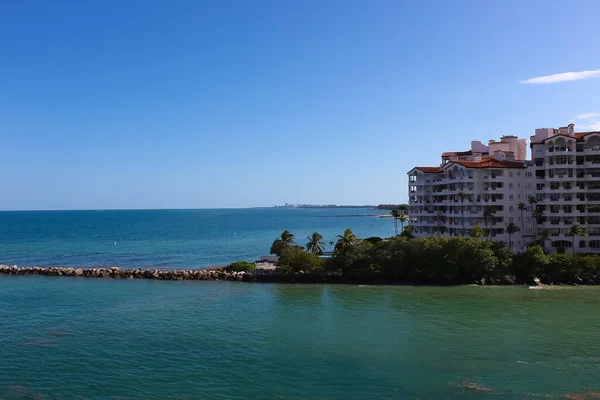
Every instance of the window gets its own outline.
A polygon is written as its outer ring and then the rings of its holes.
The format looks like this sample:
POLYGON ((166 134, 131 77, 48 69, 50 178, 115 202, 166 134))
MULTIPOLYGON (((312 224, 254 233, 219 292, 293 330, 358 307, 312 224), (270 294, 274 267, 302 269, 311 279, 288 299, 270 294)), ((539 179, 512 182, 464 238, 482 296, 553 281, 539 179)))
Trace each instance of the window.
POLYGON ((586 247, 586 243, 583 239, 582 241, 579 241, 579 247, 582 248, 586 247))
POLYGON ((530 189, 532 188, 532 184, 530 183, 526 183, 525 185, 526 189, 530 189))
POLYGON ((509 217, 509 222, 511 223, 515 222, 513 220, 513 217, 509 217))
POLYGON ((508 177, 512 177, 513 176, 513 172, 511 170, 508 175, 510 176, 508 177))
POLYGON ((508 185, 509 189, 512 189, 513 187, 513 183, 509 183, 508 185))
POLYGON ((509 194, 509 200, 511 200, 512 202, 513 198, 513 194, 509 194))
POLYGON ((525 172, 525 176, 528 177, 533 177, 533 172, 525 172))
POLYGON ((513 210, 513 206, 509 206, 509 211, 512 212, 513 210))

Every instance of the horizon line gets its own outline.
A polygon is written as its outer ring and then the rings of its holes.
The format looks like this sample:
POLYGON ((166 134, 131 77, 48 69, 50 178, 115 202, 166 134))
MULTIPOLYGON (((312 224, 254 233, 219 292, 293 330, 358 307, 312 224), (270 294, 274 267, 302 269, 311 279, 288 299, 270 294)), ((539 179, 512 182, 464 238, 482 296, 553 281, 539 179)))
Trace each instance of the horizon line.
MULTIPOLYGON (((309 207, 288 207, 276 205, 271 206, 261 206, 239 207, 211 207, 189 208, 104 208, 106 209, 98 208, 64 209, 0 209, 0 212, 44 212, 67 211, 93 211, 97 212, 106 211, 181 211, 204 210, 232 210, 255 209, 262 209, 273 208, 277 209, 281 208, 288 209, 294 209, 311 208, 309 207)), ((345 204, 343 205, 333 205, 341 208, 346 207, 376 207, 376 205, 357 205, 345 204)), ((314 205, 315 207, 324 208, 317 205, 314 205)))

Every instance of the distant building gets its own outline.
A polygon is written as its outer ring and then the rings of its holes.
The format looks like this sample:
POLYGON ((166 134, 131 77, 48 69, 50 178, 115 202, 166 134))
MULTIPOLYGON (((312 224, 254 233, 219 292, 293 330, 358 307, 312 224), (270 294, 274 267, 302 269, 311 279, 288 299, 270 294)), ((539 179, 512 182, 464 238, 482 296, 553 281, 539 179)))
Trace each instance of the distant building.
POLYGON ((534 135, 530 137, 532 160, 526 161, 526 140, 513 136, 504 136, 498 141, 489 141, 487 146, 478 141, 472 141, 469 151, 443 153, 440 167, 415 167, 408 172, 409 206, 409 223, 415 228, 414 235, 419 236, 439 235, 450 236, 469 234, 476 224, 486 229, 483 211, 485 206, 492 206, 495 211, 489 227, 492 239, 508 242, 508 235, 505 231, 507 224, 514 222, 521 231, 512 235, 510 247, 521 248, 537 238, 542 229, 549 229, 551 235, 546 247, 560 252, 571 248, 573 241, 570 230, 574 224, 581 225, 587 236, 575 238, 575 252, 586 253, 600 253, 600 132, 575 132, 574 124, 565 127, 536 129, 534 135), (527 201, 531 195, 537 200, 534 206, 544 215, 538 225, 532 216, 532 207, 527 201), (527 204, 527 209, 521 213, 516 205, 521 202, 527 204), (462 201, 458 195, 461 191, 467 196, 462 201))

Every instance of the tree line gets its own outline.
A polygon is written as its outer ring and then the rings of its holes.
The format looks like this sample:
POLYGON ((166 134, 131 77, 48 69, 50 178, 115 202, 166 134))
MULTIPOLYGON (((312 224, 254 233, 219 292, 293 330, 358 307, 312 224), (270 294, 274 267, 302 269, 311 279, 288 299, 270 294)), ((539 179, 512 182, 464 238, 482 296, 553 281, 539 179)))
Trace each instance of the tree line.
POLYGON ((349 229, 338 236, 330 258, 320 257, 325 247, 322 236, 316 232, 308 237, 305 245, 297 245, 295 237, 291 232, 285 231, 273 242, 271 253, 279 256, 278 267, 282 272, 290 274, 312 274, 318 281, 339 280, 353 282, 368 282, 461 284, 486 282, 491 283, 533 283, 537 277, 543 283, 587 284, 600 283, 600 257, 594 255, 546 254, 540 245, 532 245, 522 252, 515 252, 503 242, 489 241, 467 236, 415 238, 408 226, 397 236, 384 239, 377 237, 360 239, 349 229))

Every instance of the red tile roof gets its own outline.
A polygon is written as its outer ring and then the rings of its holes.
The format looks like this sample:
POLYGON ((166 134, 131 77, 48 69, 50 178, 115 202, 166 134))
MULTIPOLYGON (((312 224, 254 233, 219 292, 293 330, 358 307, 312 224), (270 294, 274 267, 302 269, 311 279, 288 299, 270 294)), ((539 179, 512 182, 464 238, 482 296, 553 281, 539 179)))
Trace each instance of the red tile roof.
POLYGON ((443 172, 443 167, 414 167, 424 173, 438 173, 443 172))
POLYGON ((466 168, 525 168, 525 164, 521 161, 517 161, 499 160, 489 157, 490 158, 485 158, 480 161, 453 161, 449 163, 457 164, 462 166, 466 168))
POLYGON ((574 133, 574 136, 571 136, 563 134, 558 134, 542 140, 540 141, 531 141, 530 146, 534 144, 541 144, 550 139, 556 138, 558 136, 567 137, 565 138, 570 138, 574 137, 577 140, 581 139, 586 136, 592 134, 597 133, 595 134, 600 134, 600 131, 592 131, 588 132, 578 132, 574 133))

